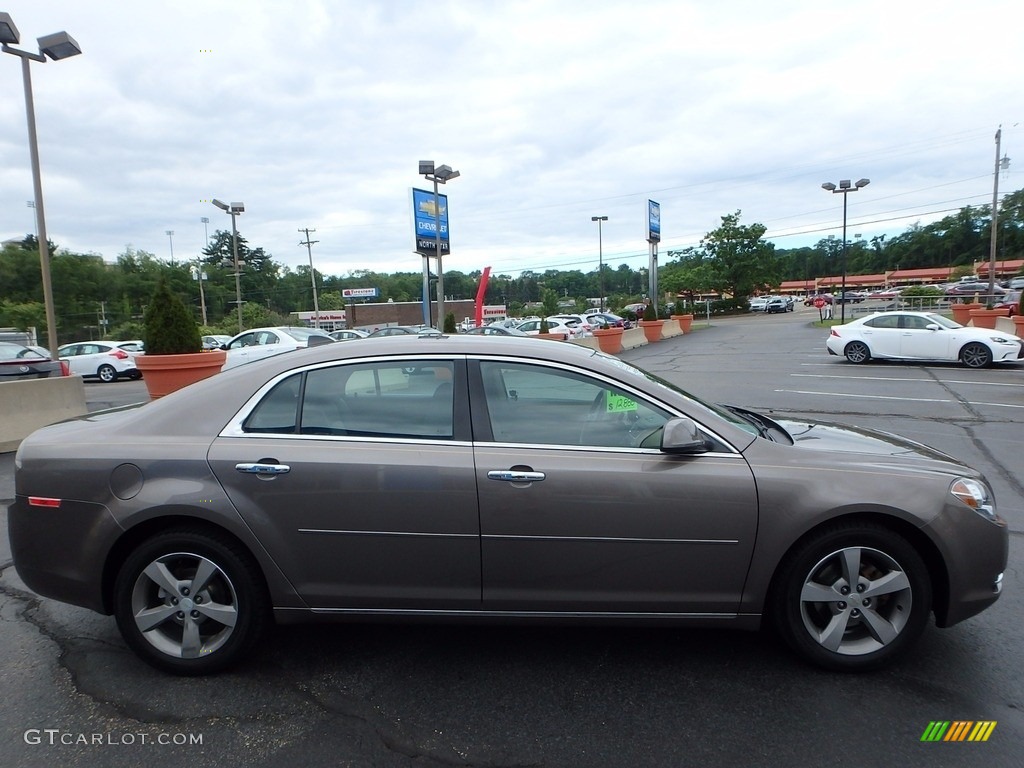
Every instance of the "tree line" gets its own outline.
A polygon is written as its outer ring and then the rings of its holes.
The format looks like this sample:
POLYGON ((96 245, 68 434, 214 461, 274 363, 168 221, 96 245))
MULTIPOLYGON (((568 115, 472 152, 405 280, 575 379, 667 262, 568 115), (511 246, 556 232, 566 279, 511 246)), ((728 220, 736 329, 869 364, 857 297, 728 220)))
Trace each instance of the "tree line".
MULTIPOLYGON (((198 262, 170 262, 129 246, 111 265, 98 255, 70 253, 50 243, 52 282, 60 343, 85 339, 142 337, 142 316, 162 274, 201 321, 198 274, 202 271, 206 310, 204 333, 235 333, 238 329, 231 231, 216 231, 198 262)), ((698 246, 669 252, 659 271, 659 287, 666 292, 685 296, 713 293, 735 297, 738 303, 754 292, 769 290, 788 280, 807 280, 841 272, 842 239, 826 237, 811 247, 780 249, 764 239, 766 228, 760 223, 743 224, 740 210, 722 217, 721 225, 704 236, 698 246)), ((989 258, 991 207, 967 206, 931 225, 915 224, 895 237, 849 238, 847 250, 847 274, 852 275, 931 267, 964 267, 989 258)), ((646 270, 603 264, 603 270, 551 270, 491 275, 485 303, 506 305, 513 314, 522 313, 528 304, 571 300, 583 307, 603 286, 611 308, 642 300, 647 286, 646 270)), ((310 267, 289 268, 238 235, 243 326, 289 324, 291 312, 313 310, 310 267)), ((0 250, 0 326, 36 327, 40 337, 46 334, 38 246, 33 234, 0 250)), ((342 276, 315 273, 321 310, 344 308, 343 289, 377 287, 382 301, 421 301, 421 272, 382 273, 357 269, 342 276)), ((1024 188, 1005 196, 999 208, 999 260, 1019 259, 1024 251, 1024 188)), ((456 299, 474 298, 482 273, 445 271, 445 294, 456 299)))

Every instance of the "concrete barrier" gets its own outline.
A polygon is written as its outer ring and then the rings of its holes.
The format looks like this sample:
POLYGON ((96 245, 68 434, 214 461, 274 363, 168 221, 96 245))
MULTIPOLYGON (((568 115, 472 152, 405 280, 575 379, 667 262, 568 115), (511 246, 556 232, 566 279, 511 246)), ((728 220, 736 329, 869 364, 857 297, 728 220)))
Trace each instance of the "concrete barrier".
POLYGON ((0 383, 0 453, 14 451, 25 437, 38 428, 66 419, 83 415, 88 412, 82 376, 67 376, 4 382, 0 383))

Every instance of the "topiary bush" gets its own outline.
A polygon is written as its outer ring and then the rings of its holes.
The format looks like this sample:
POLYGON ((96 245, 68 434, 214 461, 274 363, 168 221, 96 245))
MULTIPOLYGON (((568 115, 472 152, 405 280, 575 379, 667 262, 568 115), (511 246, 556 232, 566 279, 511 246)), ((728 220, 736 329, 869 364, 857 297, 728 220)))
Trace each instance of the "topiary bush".
POLYGON ((144 319, 145 332, 144 337, 146 355, 168 355, 197 353, 202 351, 202 342, 198 325, 180 298, 172 292, 165 277, 161 277, 158 285, 145 312, 144 319))
POLYGON ((456 325, 456 321, 454 313, 449 312, 445 315, 443 327, 443 332, 446 334, 454 334, 457 332, 456 325))
POLYGON ((655 302, 651 301, 645 307, 643 314, 643 320, 648 321, 654 321, 659 319, 657 309, 655 302))

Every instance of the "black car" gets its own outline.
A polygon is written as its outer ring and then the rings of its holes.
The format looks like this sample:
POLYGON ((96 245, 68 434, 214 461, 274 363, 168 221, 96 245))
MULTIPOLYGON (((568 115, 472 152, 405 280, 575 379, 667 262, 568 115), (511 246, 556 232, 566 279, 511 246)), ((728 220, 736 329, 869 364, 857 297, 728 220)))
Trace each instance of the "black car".
POLYGON ((52 375, 57 376, 65 375, 63 367, 59 361, 51 359, 25 346, 10 342, 0 342, 0 381, 6 381, 36 378, 46 378, 52 375))

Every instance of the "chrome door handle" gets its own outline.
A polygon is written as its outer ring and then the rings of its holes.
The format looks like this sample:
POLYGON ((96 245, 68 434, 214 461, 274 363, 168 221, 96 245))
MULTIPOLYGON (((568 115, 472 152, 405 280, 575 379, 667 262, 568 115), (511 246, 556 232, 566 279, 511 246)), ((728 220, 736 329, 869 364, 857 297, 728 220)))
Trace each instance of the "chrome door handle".
POLYGON ((492 470, 487 473, 488 479, 512 482, 531 482, 544 480, 546 476, 544 472, 504 470, 492 470))
POLYGON ((240 463, 235 466, 236 471, 264 476, 274 476, 289 473, 291 468, 287 465, 277 464, 251 463, 240 463))

